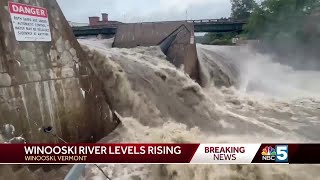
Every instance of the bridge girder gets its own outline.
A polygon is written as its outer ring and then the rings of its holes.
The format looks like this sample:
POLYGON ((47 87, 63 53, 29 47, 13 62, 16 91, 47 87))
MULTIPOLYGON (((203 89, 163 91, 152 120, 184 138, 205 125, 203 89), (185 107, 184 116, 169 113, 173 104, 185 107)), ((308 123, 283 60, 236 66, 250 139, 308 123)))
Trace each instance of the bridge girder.
POLYGON ((245 24, 194 24, 195 30, 195 32, 239 32, 243 31, 243 25, 245 24))
POLYGON ((88 27, 74 27, 72 28, 75 36, 83 36, 100 35, 98 34, 107 35, 114 35, 116 32, 117 28, 111 27, 113 28, 107 27, 98 27, 94 28, 88 27))
MULTIPOLYGON (((243 28, 246 23, 247 22, 242 21, 238 21, 224 20, 226 21, 220 20, 201 20, 197 21, 186 21, 189 23, 193 23, 195 32, 239 32, 243 31, 244 28, 243 28)), ((87 27, 72 27, 75 36, 81 36, 100 35, 98 34, 107 35, 112 35, 116 34, 117 28, 118 27, 112 26, 113 27, 103 26, 98 26, 94 27, 90 26, 85 26, 87 27)), ((165 22, 160 22, 163 23, 167 23, 165 22)))

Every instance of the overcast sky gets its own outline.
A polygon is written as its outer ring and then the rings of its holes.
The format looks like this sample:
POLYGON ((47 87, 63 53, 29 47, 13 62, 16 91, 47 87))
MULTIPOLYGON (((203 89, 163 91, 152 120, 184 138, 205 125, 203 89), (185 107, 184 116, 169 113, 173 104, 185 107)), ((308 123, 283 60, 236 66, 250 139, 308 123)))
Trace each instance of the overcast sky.
POLYGON ((205 19, 214 18, 229 17, 231 9, 230 0, 57 0, 67 19, 70 21, 82 23, 88 23, 88 16, 100 16, 101 12, 109 13, 109 20, 113 20, 125 22, 144 22, 153 21, 176 20, 185 20, 187 16, 190 19, 205 19))

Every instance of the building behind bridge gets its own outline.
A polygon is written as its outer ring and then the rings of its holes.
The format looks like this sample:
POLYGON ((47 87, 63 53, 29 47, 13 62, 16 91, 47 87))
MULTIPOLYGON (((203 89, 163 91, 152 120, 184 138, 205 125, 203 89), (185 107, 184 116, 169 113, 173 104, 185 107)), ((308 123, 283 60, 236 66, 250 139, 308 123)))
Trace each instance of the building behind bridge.
POLYGON ((68 22, 71 27, 76 27, 93 26, 117 26, 124 23, 117 21, 110 21, 107 13, 102 13, 102 19, 101 21, 99 16, 92 16, 88 17, 89 19, 89 23, 80 23, 69 21, 68 22))
POLYGON ((107 13, 102 13, 102 20, 99 19, 101 18, 97 16, 93 16, 89 17, 89 26, 96 26, 105 25, 116 26, 120 24, 122 24, 122 22, 116 21, 109 21, 109 18, 107 13))

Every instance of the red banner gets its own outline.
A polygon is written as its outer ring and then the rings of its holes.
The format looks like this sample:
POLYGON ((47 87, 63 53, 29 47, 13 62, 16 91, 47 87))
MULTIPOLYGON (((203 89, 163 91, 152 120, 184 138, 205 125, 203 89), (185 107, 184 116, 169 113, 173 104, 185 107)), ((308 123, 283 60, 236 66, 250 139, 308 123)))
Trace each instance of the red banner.
POLYGON ((315 152, 320 152, 320 144, 0 144, 0 164, 94 164, 98 163, 105 164, 110 163, 114 164, 118 163, 127 164, 131 163, 148 164, 190 163, 195 164, 251 164, 270 163, 293 164, 320 164, 320 155, 315 152))
POLYGON ((32 16, 39 17, 48 18, 48 14, 47 9, 40 7, 32 6, 24 4, 12 2, 10 1, 8 2, 9 8, 10 13, 14 13, 16 14, 32 16))
POLYGON ((189 163, 200 144, 121 144, 49 144, 51 145, 43 144, 0 144, 0 163, 5 164, 44 164, 51 163, 57 164, 80 163, 189 163))

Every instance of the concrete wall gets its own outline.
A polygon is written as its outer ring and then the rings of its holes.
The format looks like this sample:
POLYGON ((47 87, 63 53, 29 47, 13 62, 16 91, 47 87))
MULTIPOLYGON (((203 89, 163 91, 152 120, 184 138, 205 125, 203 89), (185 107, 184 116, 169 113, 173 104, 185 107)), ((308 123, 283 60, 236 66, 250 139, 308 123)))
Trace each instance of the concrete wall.
MULTIPOLYGON (((160 42, 166 38, 183 24, 186 24, 182 22, 160 22, 158 23, 134 23, 119 25, 117 31, 115 38, 114 45, 114 47, 128 48, 132 48, 138 46, 150 46, 159 45, 160 42)), ((192 27, 187 27, 191 30, 192 27)))
POLYGON ((48 9, 49 19, 52 38, 52 42, 20 42, 16 41, 7 5, 9 0, 0 0, 0 101, 0 126, 7 123, 12 124, 16 127, 16 133, 23 136, 28 142, 44 143, 47 142, 58 142, 57 140, 39 131, 39 128, 43 126, 53 126, 56 133, 68 142, 95 142, 113 130, 116 125, 112 121, 112 117, 106 117, 104 113, 110 114, 110 108, 103 98, 96 98, 103 94, 101 88, 87 62, 86 56, 75 38, 69 25, 55 0, 14 0, 16 2, 43 7, 48 9))
POLYGON ((156 23, 135 23, 119 25, 115 38, 113 46, 121 48, 131 48, 139 46, 155 46, 160 45, 170 38, 172 37, 169 47, 164 53, 167 55, 169 61, 170 61, 178 68, 183 67, 186 73, 187 73, 195 80, 199 82, 198 60, 197 59, 196 46, 194 36, 194 29, 193 24, 188 23, 184 22, 158 22, 156 23))

